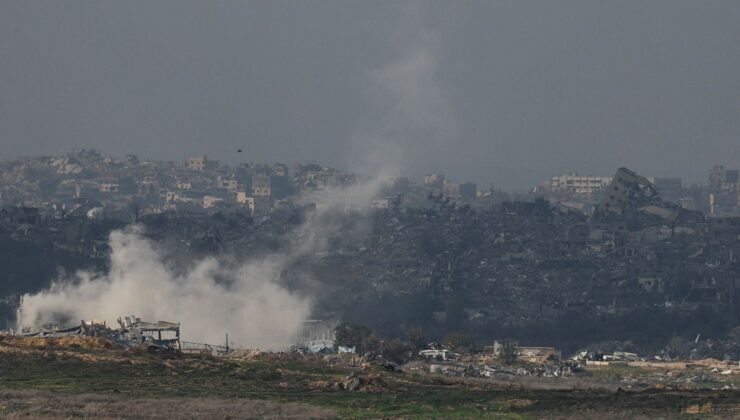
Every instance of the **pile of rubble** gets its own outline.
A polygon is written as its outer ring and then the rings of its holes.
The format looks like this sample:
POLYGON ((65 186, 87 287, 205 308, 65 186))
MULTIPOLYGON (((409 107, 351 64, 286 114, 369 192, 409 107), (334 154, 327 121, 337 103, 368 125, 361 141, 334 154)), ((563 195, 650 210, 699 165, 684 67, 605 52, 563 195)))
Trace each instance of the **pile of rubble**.
POLYGON ((455 364, 433 365, 430 366, 430 372, 435 373, 439 373, 451 377, 482 377, 491 378, 496 377, 519 376, 554 377, 561 377, 572 376, 583 366, 578 363, 571 361, 550 361, 550 362, 535 364, 523 364, 508 366, 495 364, 473 365, 464 366, 455 364))
POLYGON ((20 327, 16 330, 11 330, 1 337, 5 342, 29 345, 42 345, 77 346, 89 348, 138 347, 146 347, 150 352, 161 353, 169 353, 184 350, 180 339, 180 323, 161 321, 154 323, 146 322, 135 316, 125 316, 118 319, 119 328, 109 328, 105 322, 96 320, 82 320, 79 325, 66 328, 51 326, 39 328, 20 327))

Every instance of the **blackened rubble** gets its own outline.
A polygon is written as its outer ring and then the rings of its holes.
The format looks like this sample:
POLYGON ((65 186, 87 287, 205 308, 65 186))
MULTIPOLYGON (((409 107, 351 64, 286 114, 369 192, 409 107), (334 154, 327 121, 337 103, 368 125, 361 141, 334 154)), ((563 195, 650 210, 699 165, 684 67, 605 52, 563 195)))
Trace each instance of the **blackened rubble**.
POLYGON ((571 350, 580 345, 609 339, 634 342, 651 349, 662 345, 674 335, 692 335, 700 331, 706 338, 721 339, 737 321, 738 265, 740 218, 704 218, 702 214, 662 200, 647 180, 622 167, 615 176, 611 189, 617 188, 623 193, 607 211, 608 199, 588 218, 580 212, 553 209, 544 199, 531 202, 501 202, 486 209, 454 204, 437 195, 429 195, 429 205, 424 208, 397 206, 373 214, 371 234, 359 240, 351 235, 337 237, 331 253, 304 263, 301 268, 310 271, 324 282, 328 296, 324 308, 337 310, 350 321, 368 323, 389 335, 396 335, 413 325, 423 325, 426 331, 438 337, 449 331, 463 331, 481 341, 497 337, 535 339, 571 350))

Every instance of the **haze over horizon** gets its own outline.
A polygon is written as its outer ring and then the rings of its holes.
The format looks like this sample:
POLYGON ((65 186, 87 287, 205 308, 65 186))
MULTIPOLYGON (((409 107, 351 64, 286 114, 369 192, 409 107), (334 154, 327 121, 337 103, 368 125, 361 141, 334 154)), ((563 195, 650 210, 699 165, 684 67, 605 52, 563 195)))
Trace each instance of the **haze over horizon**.
POLYGON ((238 161, 312 161, 365 172, 391 167, 413 177, 437 171, 456 179, 471 179, 482 188, 524 189, 563 171, 608 176, 624 165, 647 176, 682 176, 687 184, 706 183, 707 170, 715 163, 740 168, 740 1, 583 2, 579 1, 523 2, 462 1, 458 2, 371 2, 349 1, 207 3, 184 1, 75 2, 69 1, 3 2, 0 11, 0 158, 39 154, 56 154, 87 146, 118 157, 130 153, 169 161, 200 153, 225 162, 236 162, 235 149, 244 149, 238 161))

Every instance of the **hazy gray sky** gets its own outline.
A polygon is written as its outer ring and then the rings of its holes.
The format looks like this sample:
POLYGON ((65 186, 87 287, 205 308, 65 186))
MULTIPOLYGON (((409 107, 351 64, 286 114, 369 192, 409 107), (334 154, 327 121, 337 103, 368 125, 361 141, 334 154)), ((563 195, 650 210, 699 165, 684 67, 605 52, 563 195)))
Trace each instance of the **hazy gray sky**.
POLYGON ((432 171, 503 188, 525 188, 558 172, 577 171, 586 174, 611 174, 622 164, 650 176, 683 176, 688 182, 704 182, 708 166, 717 162, 740 168, 740 0, 561 1, 543 0, 408 2, 387 1, 69 1, 0 1, 0 158, 93 147, 114 155, 133 153, 148 157, 178 160, 189 154, 206 154, 214 158, 233 162, 236 148, 246 149, 241 159, 267 162, 308 160, 369 171, 385 166, 417 175, 432 171))

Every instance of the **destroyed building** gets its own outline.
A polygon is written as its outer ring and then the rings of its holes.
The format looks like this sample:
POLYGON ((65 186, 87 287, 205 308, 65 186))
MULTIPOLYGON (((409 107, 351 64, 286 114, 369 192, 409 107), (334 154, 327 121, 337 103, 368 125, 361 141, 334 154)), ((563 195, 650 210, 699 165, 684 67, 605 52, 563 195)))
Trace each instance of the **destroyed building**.
POLYGON ((105 321, 95 320, 82 320, 76 325, 61 326, 54 324, 39 326, 30 326, 24 325, 19 310, 19 314, 16 318, 17 326, 6 330, 4 334, 9 335, 28 337, 52 337, 50 338, 81 336, 88 337, 100 337, 122 347, 144 347, 151 352, 170 352, 182 350, 180 338, 180 324, 166 321, 146 322, 135 316, 123 316, 118 318, 119 328, 115 329, 108 326, 105 321))
POLYGON ((619 168, 603 195, 602 199, 591 217, 591 222, 594 227, 620 231, 629 230, 635 231, 652 226, 666 225, 674 226, 678 223, 702 223, 704 218, 699 212, 687 210, 676 204, 663 200, 659 194, 657 189, 651 181, 626 168, 619 168))
POLYGON ((163 321, 159 321, 155 323, 145 322, 135 316, 124 316, 117 319, 120 326, 119 332, 121 339, 127 342, 144 344, 181 350, 180 335, 180 324, 163 321))

